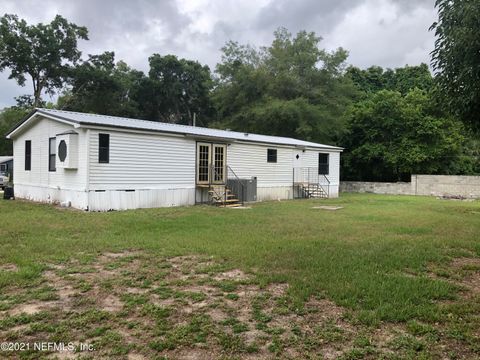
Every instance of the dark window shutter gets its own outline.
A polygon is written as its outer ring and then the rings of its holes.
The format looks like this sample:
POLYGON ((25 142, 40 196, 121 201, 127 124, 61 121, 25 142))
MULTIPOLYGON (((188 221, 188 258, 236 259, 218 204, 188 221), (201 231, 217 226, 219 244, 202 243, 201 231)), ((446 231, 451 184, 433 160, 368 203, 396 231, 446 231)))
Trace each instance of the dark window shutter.
POLYGON ((25 169, 26 171, 30 171, 31 169, 31 140, 26 140, 25 143, 25 169))

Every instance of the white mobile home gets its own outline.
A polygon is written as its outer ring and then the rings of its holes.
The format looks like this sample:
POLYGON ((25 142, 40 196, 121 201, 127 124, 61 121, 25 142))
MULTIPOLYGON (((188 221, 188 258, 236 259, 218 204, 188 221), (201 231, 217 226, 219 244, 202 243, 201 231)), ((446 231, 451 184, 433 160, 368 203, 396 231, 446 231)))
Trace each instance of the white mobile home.
POLYGON ((14 172, 14 189, 16 197, 42 202, 65 203, 79 209, 98 211, 185 205, 206 202, 235 206, 241 201, 288 199, 299 197, 337 197, 339 185, 339 168, 341 148, 293 139, 131 119, 99 115, 44 109, 36 109, 7 135, 13 142, 15 163, 14 172))

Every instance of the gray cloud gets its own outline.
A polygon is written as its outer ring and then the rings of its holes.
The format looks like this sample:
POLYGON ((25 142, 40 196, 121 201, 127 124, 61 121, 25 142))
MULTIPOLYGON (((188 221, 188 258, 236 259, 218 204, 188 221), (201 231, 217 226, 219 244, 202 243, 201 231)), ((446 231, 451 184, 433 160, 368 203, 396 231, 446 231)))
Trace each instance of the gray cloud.
MULTIPOLYGON (((178 56, 197 60, 214 68, 221 56, 220 48, 230 39, 259 46, 268 44, 273 38, 272 32, 281 25, 294 33, 300 30, 314 31, 324 38, 323 46, 330 49, 341 46, 350 51, 349 62, 357 66, 366 67, 374 64, 388 67, 392 67, 429 62, 429 53, 433 47, 433 36, 427 29, 435 19, 434 0, 223 0, 106 0, 102 1, 94 0, 45 0, 41 2, 30 0, 2 0, 2 12, 15 13, 31 23, 48 22, 57 14, 61 14, 73 22, 88 27, 90 40, 79 44, 84 56, 109 50, 115 52, 118 59, 123 59, 130 65, 141 70, 147 70, 149 56, 153 53, 167 54, 172 53, 178 56)), ((19 88, 13 80, 7 80, 8 70, 0 74, 0 108, 14 103, 13 97, 30 92, 29 87, 19 88)))

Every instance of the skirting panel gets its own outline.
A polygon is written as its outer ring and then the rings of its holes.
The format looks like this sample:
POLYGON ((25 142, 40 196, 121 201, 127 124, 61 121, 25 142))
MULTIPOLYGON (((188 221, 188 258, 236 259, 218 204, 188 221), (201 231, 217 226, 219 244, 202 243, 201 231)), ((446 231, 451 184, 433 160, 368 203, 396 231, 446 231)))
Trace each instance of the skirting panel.
POLYGON ((74 190, 58 189, 46 187, 26 185, 15 184, 14 189, 14 194, 16 198, 24 199, 38 202, 54 204, 59 204, 63 202, 69 202, 72 207, 79 209, 86 210, 88 207, 88 197, 86 192, 78 190, 74 190))
MULTIPOLYGON (((257 197, 258 201, 281 200, 293 199, 293 186, 281 186, 277 187, 257 187, 257 197)), ((338 191, 339 187, 338 185, 329 185, 329 198, 337 198, 339 193, 338 191)))
POLYGON ((293 199, 293 186, 279 186, 277 187, 257 187, 257 201, 282 200, 293 199))
MULTIPOLYGON (((131 191, 127 190, 117 190, 95 191, 86 192, 77 190, 69 190, 35 186, 15 184, 15 197, 45 203, 58 204, 64 202, 69 202, 71 207, 84 210, 95 211, 124 210, 131 209, 182 206, 195 205, 195 188, 177 189, 148 189, 131 191)), ((257 187, 257 197, 258 201, 278 200, 287 200, 293 198, 293 186, 280 186, 276 187, 257 187)), ((330 198, 338 197, 338 185, 330 186, 330 198)))
POLYGON ((338 198, 339 196, 339 185, 337 184, 335 185, 330 185, 329 188, 329 198, 338 198))
POLYGON ((186 189, 150 189, 130 191, 120 190, 92 191, 88 192, 88 202, 90 211, 125 210, 129 209, 166 207, 192 205, 195 204, 195 188, 186 189))

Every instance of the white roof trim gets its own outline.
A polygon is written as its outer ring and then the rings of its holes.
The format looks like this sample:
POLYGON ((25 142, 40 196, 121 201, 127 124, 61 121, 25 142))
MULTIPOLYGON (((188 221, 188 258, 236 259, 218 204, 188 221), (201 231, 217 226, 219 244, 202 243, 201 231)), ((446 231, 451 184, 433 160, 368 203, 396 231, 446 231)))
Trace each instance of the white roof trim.
POLYGON ((80 126, 76 123, 71 121, 60 119, 57 117, 46 114, 41 114, 37 112, 35 112, 32 114, 24 120, 19 125, 6 135, 6 139, 11 139, 11 137, 20 132, 24 128, 30 124, 33 120, 41 115, 41 116, 49 119, 67 124, 73 126, 74 128, 78 128, 80 126))

